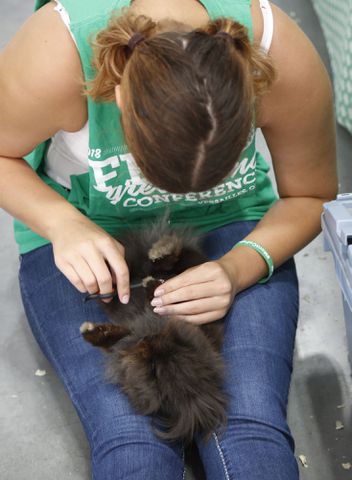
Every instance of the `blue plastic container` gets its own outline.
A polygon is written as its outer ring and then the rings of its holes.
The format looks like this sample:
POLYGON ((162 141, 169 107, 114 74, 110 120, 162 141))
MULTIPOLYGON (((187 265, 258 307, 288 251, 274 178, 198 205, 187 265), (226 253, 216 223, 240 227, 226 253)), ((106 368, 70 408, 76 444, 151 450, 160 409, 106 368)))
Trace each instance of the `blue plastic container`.
POLYGON ((352 193, 337 195, 337 200, 324 204, 324 211, 322 215, 322 225, 324 240, 324 250, 332 252, 335 262, 336 275, 342 292, 343 304, 346 327, 349 356, 349 360, 352 368, 352 193))

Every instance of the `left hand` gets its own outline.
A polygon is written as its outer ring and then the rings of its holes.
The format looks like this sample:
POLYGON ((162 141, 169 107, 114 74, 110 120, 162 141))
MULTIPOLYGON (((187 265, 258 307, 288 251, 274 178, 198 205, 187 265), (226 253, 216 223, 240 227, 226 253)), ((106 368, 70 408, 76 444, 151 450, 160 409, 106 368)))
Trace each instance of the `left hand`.
POLYGON ((201 324, 208 323, 223 318, 229 309, 232 303, 236 293, 236 288, 234 280, 225 266, 225 262, 220 259, 216 261, 210 261, 195 267, 189 269, 169 280, 155 290, 154 297, 151 303, 154 308, 154 312, 164 315, 166 314, 176 318, 188 321, 197 324, 201 324))

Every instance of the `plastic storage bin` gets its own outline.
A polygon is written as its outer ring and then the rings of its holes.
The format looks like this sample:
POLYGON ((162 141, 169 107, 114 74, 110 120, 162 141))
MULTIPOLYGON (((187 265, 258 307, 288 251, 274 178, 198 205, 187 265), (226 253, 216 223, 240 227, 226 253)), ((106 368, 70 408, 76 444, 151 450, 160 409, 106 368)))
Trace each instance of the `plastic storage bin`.
POLYGON ((337 200, 324 204, 324 211, 322 215, 322 225, 324 240, 324 250, 332 252, 335 262, 336 275, 342 292, 343 304, 346 327, 349 356, 349 360, 352 368, 352 193, 337 195, 337 200))

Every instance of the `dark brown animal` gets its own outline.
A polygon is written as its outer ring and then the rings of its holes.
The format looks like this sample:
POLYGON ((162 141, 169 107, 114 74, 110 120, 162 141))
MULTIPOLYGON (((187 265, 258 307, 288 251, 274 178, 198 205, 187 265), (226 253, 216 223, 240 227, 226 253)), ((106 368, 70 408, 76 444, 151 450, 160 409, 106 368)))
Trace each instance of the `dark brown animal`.
POLYGON ((164 219, 151 229, 130 234, 119 241, 124 244, 126 260, 130 270, 131 282, 143 284, 132 290, 131 298, 128 305, 121 304, 116 296, 110 304, 104 305, 111 323, 101 324, 84 323, 81 327, 81 333, 86 340, 95 346, 101 347, 109 354, 107 360, 107 378, 122 388, 135 410, 140 414, 153 416, 156 435, 165 440, 183 440, 187 445, 198 432, 207 440, 213 430, 225 424, 226 397, 222 389, 224 374, 224 367, 220 351, 223 333, 223 324, 221 320, 200 326, 154 313, 150 304, 155 288, 167 279, 208 260, 199 247, 199 240, 187 229, 172 229, 164 219))

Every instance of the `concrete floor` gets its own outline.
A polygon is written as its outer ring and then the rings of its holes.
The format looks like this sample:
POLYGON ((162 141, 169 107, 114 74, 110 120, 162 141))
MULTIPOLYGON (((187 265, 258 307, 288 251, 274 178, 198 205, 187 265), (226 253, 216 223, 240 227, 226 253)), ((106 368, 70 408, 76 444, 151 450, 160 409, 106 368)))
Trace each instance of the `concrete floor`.
MULTIPOLYGON (((30 478, 37 480, 86 480, 90 478, 89 451, 85 437, 77 416, 62 386, 36 344, 27 325, 21 303, 17 280, 18 261, 16 247, 13 239, 11 220, 6 213, 0 211, 0 262, 3 280, 0 285, 0 296, 2 332, 0 342, 0 476, 2 480, 22 480, 30 478), (38 369, 47 371, 44 376, 34 375, 38 369)), ((308 468, 300 467, 302 480, 340 480, 352 478, 352 470, 345 470, 341 465, 352 461, 352 399, 352 387, 347 354, 346 339, 340 291, 335 276, 333 261, 330 254, 323 251, 322 240, 321 235, 296 256, 300 285, 301 306, 295 358, 295 365, 289 404, 289 420, 296 442, 296 456, 303 454, 307 457, 308 468), (344 429, 336 431, 336 420, 344 423, 344 429)), ((308 0, 277 0, 276 2, 296 20, 316 45, 324 60, 328 63, 325 45, 316 17, 308 0)), ((32 10, 32 2, 20 0, 2 0, 0 4, 0 18, 4 19, 0 33, 0 49, 32 10)), ((338 128, 338 142, 340 191, 352 191, 352 177, 351 166, 348 162, 352 146, 352 138, 347 132, 338 128)), ((266 151, 264 142, 259 138, 261 148, 266 151)))

